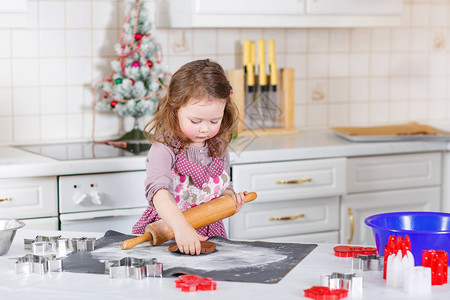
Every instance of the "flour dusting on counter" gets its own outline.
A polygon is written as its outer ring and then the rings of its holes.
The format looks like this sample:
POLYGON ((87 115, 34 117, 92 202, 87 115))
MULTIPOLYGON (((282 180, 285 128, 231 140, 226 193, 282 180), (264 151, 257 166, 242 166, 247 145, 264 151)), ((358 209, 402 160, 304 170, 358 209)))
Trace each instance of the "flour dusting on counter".
POLYGON ((120 246, 120 242, 118 242, 91 252, 93 258, 100 260, 116 260, 124 257, 147 258, 157 258, 158 262, 162 262, 165 269, 176 267, 183 267, 208 271, 217 270, 225 270, 235 268, 247 268, 264 265, 277 262, 286 258, 286 255, 281 254, 272 249, 240 244, 235 244, 217 243, 216 251, 210 254, 206 254, 195 256, 173 253, 169 252, 166 245, 153 247, 153 246, 141 244, 129 250, 121 250, 120 246))

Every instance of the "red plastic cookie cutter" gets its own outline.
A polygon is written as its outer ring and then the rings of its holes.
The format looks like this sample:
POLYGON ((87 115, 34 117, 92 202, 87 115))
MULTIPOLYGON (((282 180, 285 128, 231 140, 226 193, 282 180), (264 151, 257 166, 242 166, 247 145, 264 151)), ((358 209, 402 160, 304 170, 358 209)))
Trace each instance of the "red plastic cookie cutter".
POLYGON ((377 248, 373 247, 369 247, 349 246, 336 246, 335 248, 334 246, 335 256, 340 257, 355 257, 359 255, 368 255, 377 254, 377 248))
POLYGON ((344 289, 331 289, 327 287, 321 286, 314 286, 309 289, 305 290, 304 289, 304 293, 305 297, 314 299, 325 300, 336 300, 347 297, 348 295, 348 291, 344 289))
POLYGON ((432 285, 440 285, 447 284, 448 259, 448 253, 442 250, 423 250, 422 255, 422 266, 431 268, 432 276, 432 285))
POLYGON ((176 286, 176 288, 180 288, 182 292, 195 292, 199 290, 205 290, 203 291, 212 290, 216 290, 217 283, 211 278, 207 277, 202 277, 198 275, 192 275, 188 274, 186 275, 182 275, 178 277, 178 280, 175 280, 176 286))

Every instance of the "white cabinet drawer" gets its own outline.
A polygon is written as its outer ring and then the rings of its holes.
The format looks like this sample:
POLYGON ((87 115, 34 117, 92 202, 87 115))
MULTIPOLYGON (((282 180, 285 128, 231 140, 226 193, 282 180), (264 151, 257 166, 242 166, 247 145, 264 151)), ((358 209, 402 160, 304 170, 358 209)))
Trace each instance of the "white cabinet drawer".
POLYGON ((25 224, 24 230, 25 229, 30 230, 58 230, 59 224, 59 219, 56 217, 50 217, 52 218, 48 218, 28 219, 22 219, 22 220, 25 224))
POLYGON ((347 168, 348 182, 347 190, 349 193, 370 191, 376 191, 403 188, 439 185, 441 182, 441 153, 422 153, 420 154, 410 154, 369 157, 351 158, 347 160, 347 168))
POLYGON ((57 216, 57 192, 56 177, 38 177, 34 178, 9 179, 0 180, 0 197, 3 201, 0 202, 0 217, 13 218, 27 218, 42 217, 57 216))
POLYGON ((230 218, 230 238, 265 238, 315 232, 331 230, 337 230, 339 227, 339 197, 328 197, 324 198, 307 199, 294 201, 277 201, 265 203, 257 203, 258 199, 253 202, 244 205, 240 212, 230 218), (271 218, 286 218, 300 215, 304 216, 289 220, 271 220, 271 218))
POLYGON ((330 231, 328 232, 323 232, 307 234, 284 236, 273 238, 261 239, 259 240, 270 242, 295 243, 322 243, 339 244, 339 231, 330 231))
POLYGON ((235 191, 254 191, 258 193, 257 203, 278 200, 292 200, 339 195, 345 193, 345 188, 346 176, 345 170, 346 158, 338 158, 336 159, 328 159, 267 163, 263 163, 244 165, 235 165, 232 169, 233 182, 235 191), (293 183, 276 183, 280 181, 294 182, 293 183), (309 181, 298 183, 294 183, 298 181, 307 180, 309 181))

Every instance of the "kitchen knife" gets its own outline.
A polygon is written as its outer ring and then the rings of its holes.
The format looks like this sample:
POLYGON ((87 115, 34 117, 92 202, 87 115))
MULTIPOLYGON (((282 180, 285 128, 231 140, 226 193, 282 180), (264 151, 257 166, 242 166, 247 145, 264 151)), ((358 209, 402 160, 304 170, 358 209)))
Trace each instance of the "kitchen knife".
POLYGON ((277 66, 275 56, 275 40, 272 39, 268 41, 268 44, 269 70, 270 74, 269 76, 270 80, 269 87, 269 95, 270 103, 273 108, 270 112, 273 112, 270 117, 271 121, 273 122, 272 127, 281 127, 280 121, 281 115, 281 110, 279 107, 277 88, 278 81, 277 78, 277 66))
POLYGON ((254 128, 254 120, 253 116, 256 111, 254 106, 255 104, 255 94, 256 90, 255 83, 255 44, 249 41, 248 50, 248 61, 246 69, 247 73, 246 74, 246 80, 245 103, 245 120, 246 127, 250 128, 254 128))

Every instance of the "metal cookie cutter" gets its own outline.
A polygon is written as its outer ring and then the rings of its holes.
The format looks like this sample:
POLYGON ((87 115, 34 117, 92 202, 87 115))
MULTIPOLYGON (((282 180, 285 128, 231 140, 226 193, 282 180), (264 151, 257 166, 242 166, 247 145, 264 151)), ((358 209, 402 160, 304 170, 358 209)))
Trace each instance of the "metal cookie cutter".
POLYGON ((80 238, 72 238, 71 240, 73 251, 90 251, 94 250, 96 241, 96 238, 90 238, 82 237, 80 238))
POLYGON ((28 250, 32 250, 32 247, 33 243, 38 242, 54 242, 61 238, 61 236, 43 236, 39 235, 34 239, 24 239, 24 249, 28 250))
POLYGON ((342 289, 346 290, 351 294, 352 298, 358 298, 362 297, 363 283, 363 277, 357 275, 353 273, 346 274, 334 272, 330 275, 321 275, 321 286, 329 287, 331 290, 336 289, 342 289))
POLYGON ((28 254, 24 256, 17 258, 10 258, 9 260, 11 269, 15 270, 17 274, 28 273, 28 274, 33 273, 37 274, 42 275, 48 272, 62 272, 63 268, 61 259, 56 257, 54 254, 50 255, 42 255, 28 254))
POLYGON ((365 271, 369 270, 372 271, 377 271, 381 270, 381 261, 380 256, 376 255, 358 255, 357 257, 353 257, 352 260, 352 270, 361 271, 365 271))
POLYGON ((162 277, 163 267, 163 263, 158 263, 156 258, 148 259, 143 259, 130 257, 126 257, 119 260, 105 261, 105 273, 110 275, 110 278, 128 278, 141 279, 144 277, 162 277))

